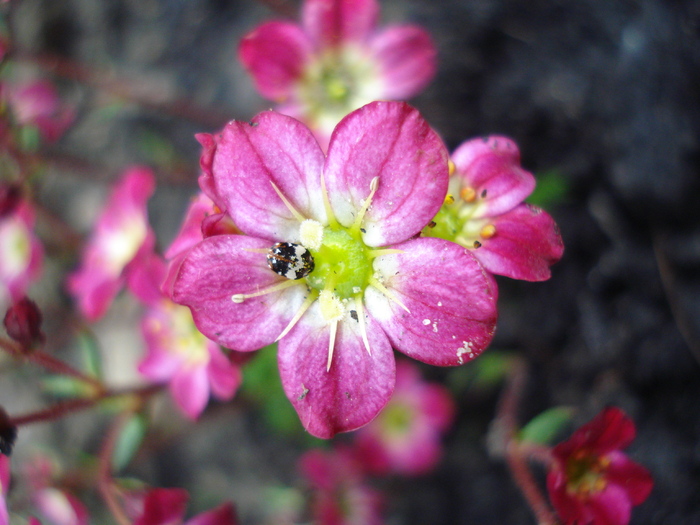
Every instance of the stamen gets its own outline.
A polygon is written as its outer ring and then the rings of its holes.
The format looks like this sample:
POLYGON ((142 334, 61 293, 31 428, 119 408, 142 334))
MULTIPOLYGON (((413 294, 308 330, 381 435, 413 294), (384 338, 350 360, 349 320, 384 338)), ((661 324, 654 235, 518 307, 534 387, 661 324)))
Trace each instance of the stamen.
POLYGON ((345 314, 345 306, 341 300, 332 290, 327 288, 321 291, 319 295, 319 301, 320 309, 323 319, 328 323, 336 322, 342 319, 345 314))
POLYGON ((285 280, 276 284, 258 291, 246 294, 236 294, 232 295, 231 300, 235 303, 241 303, 245 301, 245 299, 264 295, 282 290, 288 288, 292 286, 297 286, 305 283, 302 281, 289 280, 285 280))
POLYGON ((371 356, 370 346, 368 341, 366 327, 365 323, 363 302, 362 298, 362 294, 355 295, 355 307, 357 312, 360 330, 363 342, 368 353, 371 356))
POLYGON ((489 239, 493 237, 496 233, 496 229, 495 225, 491 224, 488 224, 482 228, 480 232, 481 237, 485 239, 489 239))
POLYGON ((369 196, 365 199, 363 204, 357 215, 354 223, 350 230, 359 231, 363 221, 364 217, 372 202, 373 197, 377 190, 378 189, 379 177, 375 176, 370 183, 370 192, 369 196))
POLYGON ((476 201, 476 190, 472 187, 468 186, 464 187, 460 190, 460 196, 463 201, 469 203, 476 201))
POLYGON ((330 203, 325 182, 325 178, 323 172, 321 174, 321 187, 323 198, 324 207, 326 212, 330 228, 337 228, 339 225, 333 213, 330 203))
POLYGON ((449 160, 448 163, 448 175, 451 176, 455 173, 456 169, 456 167, 452 160, 449 160))
POLYGON ((295 325, 301 318, 306 311, 317 298, 319 293, 315 290, 312 290, 307 297, 295 315, 288 324, 275 341, 278 341, 284 337, 295 325))
POLYGON ((330 326, 330 332, 329 345, 327 367, 327 372, 329 372, 331 366, 337 329, 338 321, 332 322, 330 326))
POLYGON ((280 189, 276 186, 274 182, 270 181, 273 188, 285 205, 296 219, 300 222, 303 222, 306 218, 298 212, 290 202, 283 194, 280 189))
POLYGON ((376 288, 390 300, 396 303, 400 306, 407 312, 410 314, 410 310, 400 301, 382 284, 374 277, 370 277, 368 284, 376 288))
POLYGON ((319 250, 322 244, 324 232, 324 228, 322 224, 312 219, 306 219, 301 223, 299 237, 302 245, 311 250, 319 250))
POLYGON ((444 201, 444 205, 450 205, 454 203, 455 201, 455 199, 453 195, 449 194, 445 197, 444 201))

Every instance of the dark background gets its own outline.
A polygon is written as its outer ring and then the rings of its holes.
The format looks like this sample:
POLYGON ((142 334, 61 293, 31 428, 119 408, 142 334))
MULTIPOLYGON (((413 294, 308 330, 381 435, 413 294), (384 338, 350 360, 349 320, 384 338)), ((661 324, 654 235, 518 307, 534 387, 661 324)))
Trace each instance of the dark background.
MULTIPOLYGON (((700 524, 700 153, 698 146, 700 78, 700 2, 673 0, 398 0, 382 2, 384 22, 418 22, 431 32, 439 49, 439 73, 429 88, 413 102, 452 148, 470 137, 495 133, 509 135, 521 146, 523 165, 538 177, 550 176, 566 186, 563 196, 546 205, 560 226, 567 251, 547 283, 526 283, 499 279, 501 316, 493 348, 517 352, 530 362, 528 387, 520 410, 523 421, 554 405, 576 406, 579 425, 612 403, 634 418, 639 433, 628 453, 652 472, 656 485, 648 501, 633 511, 632 524, 700 524)), ((101 188, 125 166, 137 161, 154 164, 154 150, 160 152, 159 187, 149 209, 163 247, 177 231, 188 196, 196 190, 199 146, 191 137, 197 131, 214 131, 230 118, 246 119, 270 105, 257 95, 235 56, 238 39, 259 22, 286 10, 295 14, 297 3, 212 0, 14 0, 11 20, 18 47, 29 56, 51 53, 90 66, 88 87, 75 82, 75 73, 53 76, 78 112, 78 123, 50 153, 58 160, 39 197, 59 214, 79 188, 101 188), (172 115, 181 99, 204 110, 172 115)), ((141 464, 138 475, 155 485, 185 487, 208 494, 195 500, 205 506, 227 497, 237 502, 244 523, 259 523, 268 487, 300 484, 293 465, 302 446, 271 433, 255 415, 221 409, 198 425, 187 428, 141 464)), ((531 524, 536 523, 501 461, 489 457, 484 439, 498 399, 497 389, 459 397, 459 419, 446 440, 446 456, 434 474, 413 480, 396 479, 379 483, 389 495, 388 524, 531 524)), ((424 368, 430 379, 447 379, 450 371, 424 368)), ((86 226, 75 209, 74 224, 86 226)), ((59 74, 56 62, 46 62, 59 74)))

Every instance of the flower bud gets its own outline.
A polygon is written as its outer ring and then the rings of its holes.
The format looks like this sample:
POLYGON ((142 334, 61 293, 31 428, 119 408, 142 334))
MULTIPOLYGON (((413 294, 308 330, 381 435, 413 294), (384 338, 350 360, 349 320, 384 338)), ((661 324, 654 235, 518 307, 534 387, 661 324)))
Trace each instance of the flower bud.
POLYGON ((35 346, 44 342, 45 337, 41 330, 42 314, 35 302, 25 297, 15 302, 8 310, 4 318, 4 325, 9 337, 21 344, 25 351, 31 350, 35 346))
POLYGON ((0 219, 8 216, 12 214, 20 203, 21 197, 21 191, 20 187, 14 184, 0 183, 0 219))

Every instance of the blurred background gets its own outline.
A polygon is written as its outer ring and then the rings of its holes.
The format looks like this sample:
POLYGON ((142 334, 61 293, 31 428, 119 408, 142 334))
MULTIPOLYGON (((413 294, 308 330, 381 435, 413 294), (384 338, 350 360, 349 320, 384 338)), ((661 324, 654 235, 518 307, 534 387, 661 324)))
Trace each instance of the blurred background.
MULTIPOLYGON (((495 133, 512 137, 520 145, 523 166, 537 176, 539 186, 531 201, 547 209, 559 224, 567 251, 546 283, 526 283, 500 278, 500 320, 491 353, 522 355, 529 363, 529 378, 519 416, 523 422, 553 405, 576 407, 575 424, 585 423, 607 405, 619 406, 636 421, 638 434, 628 453, 651 471, 656 485, 649 499, 633 511, 632 524, 700 524, 700 310, 700 1, 687 0, 382 0, 383 23, 413 22, 430 31, 439 50, 438 75, 426 91, 412 101, 452 149, 468 138, 495 133)), ((13 0, 8 19, 15 47, 15 75, 25 78, 48 76, 77 115, 74 124, 60 140, 39 152, 48 161, 35 195, 41 206, 37 227, 48 254, 43 276, 31 294, 43 309, 51 350, 70 357, 76 344, 64 323, 68 300, 61 283, 65 272, 77 262, 77 238, 52 231, 52 216, 61 217, 78 235, 88 233, 111 183, 129 164, 148 164, 157 171, 158 185, 148 211, 161 248, 166 248, 178 230, 189 199, 197 190, 199 146, 193 133, 218 131, 229 119, 248 119, 271 105, 258 95, 235 55, 239 39, 269 17, 297 19, 298 2, 275 0, 13 0)), ((296 459, 310 442, 296 428, 282 433, 256 403, 256 393, 244 390, 233 404, 213 404, 196 425, 183 419, 162 399, 160 422, 127 472, 156 485, 191 489, 194 509, 205 509, 227 498, 236 502, 243 524, 263 523, 281 488, 299 486, 296 459)), ((471 364, 457 369, 421 368, 428 379, 448 384, 458 404, 458 418, 445 440, 444 458, 435 471, 423 477, 381 479, 380 488, 388 495, 387 524, 532 524, 536 523, 502 461, 489 457, 486 435, 499 398, 499 382, 477 381, 471 364)), ((94 328, 111 382, 126 385, 139 380, 133 367, 144 347, 133 327, 139 322, 140 306, 123 296, 94 328)), ((73 416, 57 424, 22 428, 16 452, 19 457, 40 445, 59 449, 67 465, 95 452, 103 422, 93 413, 73 416)), ((1 378, 0 395, 7 412, 24 412, 42 405, 27 372, 1 378)))

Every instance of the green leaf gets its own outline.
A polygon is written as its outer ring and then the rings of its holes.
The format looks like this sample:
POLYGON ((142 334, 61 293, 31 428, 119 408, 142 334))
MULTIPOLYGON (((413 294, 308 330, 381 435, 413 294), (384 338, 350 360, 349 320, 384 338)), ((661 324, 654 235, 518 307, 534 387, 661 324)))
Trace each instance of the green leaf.
POLYGON ((92 393, 92 387, 80 379, 68 376, 58 375, 53 375, 42 379, 41 384, 43 390, 48 394, 62 398, 81 398, 86 397, 92 393))
POLYGON ((471 389, 484 390, 492 389, 502 383, 510 369, 512 361, 512 354, 509 352, 493 350, 489 350, 467 365, 455 368, 450 371, 447 381, 450 388, 455 394, 461 394, 471 389))
POLYGON ((124 426, 117 440, 112 456, 112 466, 115 471, 119 471, 128 465, 140 447, 147 430, 147 423, 146 418, 139 414, 134 414, 127 422, 124 426))
POLYGON ((527 198, 527 202, 536 206, 544 208, 561 203, 565 200, 570 190, 568 180, 557 170, 551 170, 537 175, 537 184, 535 189, 531 195, 527 198))
POLYGON ((85 331, 78 334, 78 342, 82 356, 85 370, 87 374, 99 379, 102 379, 102 357, 97 340, 92 333, 85 331))
POLYGON ((544 445, 550 444, 570 422, 573 415, 574 411, 571 407, 554 407, 543 412, 531 420, 526 426, 521 429, 519 437, 521 441, 544 445))

